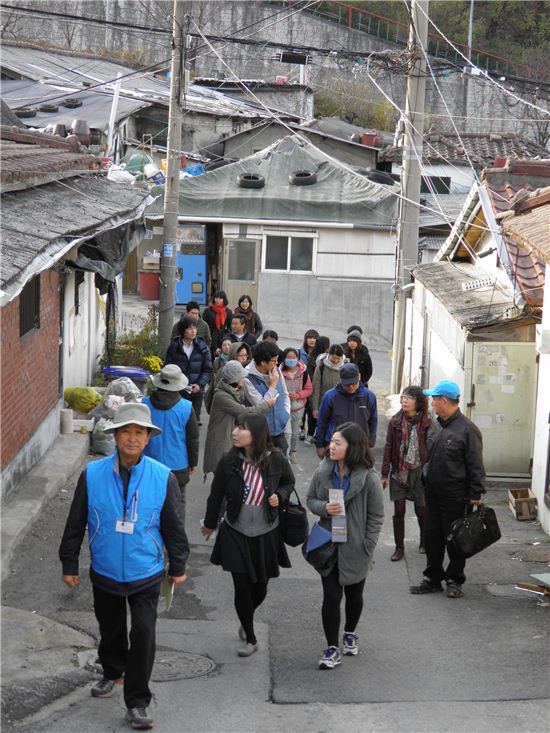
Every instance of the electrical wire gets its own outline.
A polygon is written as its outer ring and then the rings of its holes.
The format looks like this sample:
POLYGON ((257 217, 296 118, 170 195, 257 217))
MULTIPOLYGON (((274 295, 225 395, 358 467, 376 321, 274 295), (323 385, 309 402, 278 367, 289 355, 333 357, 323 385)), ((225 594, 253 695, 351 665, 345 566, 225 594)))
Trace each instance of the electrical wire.
POLYGON ((435 23, 424 10, 421 5, 417 5, 418 9, 425 17, 428 21, 440 35, 453 49, 457 53, 464 59, 469 66, 476 70, 493 84, 497 86, 500 90, 516 99, 518 101, 546 115, 550 116, 550 112, 549 111, 518 96, 491 77, 488 73, 471 62, 445 35, 438 27, 435 23))

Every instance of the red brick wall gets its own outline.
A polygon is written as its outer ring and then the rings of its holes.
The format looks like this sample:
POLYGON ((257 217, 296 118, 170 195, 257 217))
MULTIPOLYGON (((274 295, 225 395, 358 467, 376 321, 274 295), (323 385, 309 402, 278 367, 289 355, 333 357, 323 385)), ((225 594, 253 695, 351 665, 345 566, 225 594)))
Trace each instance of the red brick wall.
POLYGON ((59 350, 60 276, 52 271, 45 271, 40 276, 40 327, 19 338, 19 296, 0 310, 1 348, 1 364, 0 385, 1 405, 0 414, 1 436, 0 456, 2 469, 8 464, 55 406, 59 398, 59 350))

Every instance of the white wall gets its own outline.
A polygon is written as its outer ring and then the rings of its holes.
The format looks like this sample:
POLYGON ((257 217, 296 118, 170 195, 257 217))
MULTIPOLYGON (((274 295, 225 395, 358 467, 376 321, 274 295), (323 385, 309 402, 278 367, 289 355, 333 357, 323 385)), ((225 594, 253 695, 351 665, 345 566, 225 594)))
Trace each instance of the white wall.
MULTIPOLYGON (((451 181, 450 194, 462 194, 466 195, 475 179, 472 169, 468 166, 455 166, 444 164, 423 165, 422 170, 423 175, 427 176, 446 177, 450 177, 451 181)), ((402 175, 402 167, 401 163, 392 163, 392 173, 402 175)))
POLYGON ((100 295, 94 284, 94 273, 85 272, 84 281, 79 288, 79 314, 75 313, 75 273, 71 272, 66 281, 64 295, 63 354, 63 388, 74 386, 84 386, 88 384, 96 371, 98 358, 103 352, 105 333, 105 297, 100 295))
POLYGON ((538 497, 538 517, 546 533, 550 533, 550 509, 544 504, 544 499, 548 454, 550 403, 550 265, 546 265, 545 279, 544 305, 542 321, 542 346, 539 353, 538 382, 533 463, 532 491, 538 497))

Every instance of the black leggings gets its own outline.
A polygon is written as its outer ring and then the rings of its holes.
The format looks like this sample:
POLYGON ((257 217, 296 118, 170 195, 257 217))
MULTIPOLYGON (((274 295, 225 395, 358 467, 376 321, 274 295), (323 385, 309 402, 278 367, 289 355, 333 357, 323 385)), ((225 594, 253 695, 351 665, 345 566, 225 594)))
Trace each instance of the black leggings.
MULTIPOLYGON (((405 498, 394 501, 394 516, 404 518, 406 511, 406 504, 407 500, 405 498)), ((425 514, 425 505, 419 505, 415 503, 414 506, 415 513, 419 521, 423 521, 425 514)))
POLYGON ((363 607, 363 594, 365 579, 355 584, 344 586, 340 585, 338 578, 338 566, 336 565, 327 577, 322 577, 323 590, 322 621, 328 646, 339 646, 340 615, 340 604, 345 591, 345 621, 344 632, 354 632, 360 619, 363 607))
POLYGON ((257 640, 254 631, 254 610, 259 607, 264 600, 267 594, 267 582, 263 583, 252 583, 247 573, 232 573, 234 588, 234 603, 237 614, 246 635, 247 642, 255 644, 257 640))

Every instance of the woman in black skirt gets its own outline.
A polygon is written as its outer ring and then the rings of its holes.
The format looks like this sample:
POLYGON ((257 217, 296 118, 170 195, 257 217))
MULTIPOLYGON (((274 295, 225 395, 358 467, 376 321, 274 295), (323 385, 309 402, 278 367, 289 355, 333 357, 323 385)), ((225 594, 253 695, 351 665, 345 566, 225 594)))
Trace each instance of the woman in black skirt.
POLYGON ((232 436, 233 448, 221 458, 217 466, 207 504, 206 514, 201 532, 207 540, 217 526, 218 515, 223 499, 227 502, 226 513, 218 531, 210 562, 232 573, 235 608, 240 621, 239 636, 245 643, 237 655, 247 657, 259 649, 254 630, 254 612, 266 598, 268 579, 279 576, 279 567, 291 567, 279 528, 278 507, 288 499, 294 487, 295 479, 289 464, 283 454, 271 446, 267 421, 263 415, 244 413, 237 417, 232 436))

